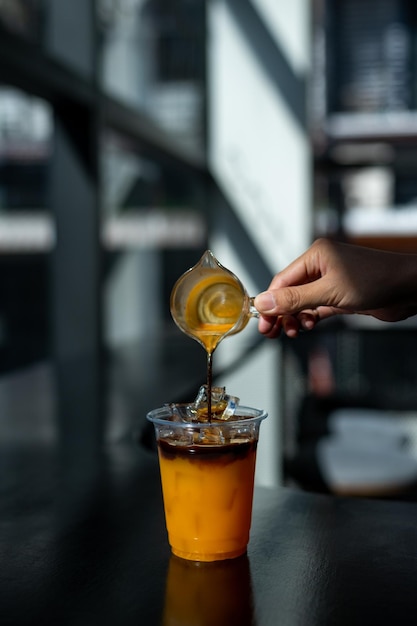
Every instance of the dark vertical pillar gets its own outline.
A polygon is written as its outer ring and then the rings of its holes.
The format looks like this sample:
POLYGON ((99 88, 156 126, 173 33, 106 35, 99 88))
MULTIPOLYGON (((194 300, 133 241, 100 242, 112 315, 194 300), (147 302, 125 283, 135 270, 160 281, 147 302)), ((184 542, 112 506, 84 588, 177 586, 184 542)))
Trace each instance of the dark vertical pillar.
POLYGON ((50 0, 48 4, 46 23, 45 43, 48 53, 58 61, 65 64, 81 75, 94 78, 96 54, 95 43, 95 0, 50 0))
MULTIPOLYGON (((52 334, 52 350, 56 375, 59 427, 63 461, 67 470, 83 473, 94 468, 101 446, 104 416, 103 412, 101 340, 102 336, 101 309, 101 283, 99 197, 99 134, 98 111, 94 101, 86 101, 83 105, 66 99, 64 103, 54 101, 54 143, 50 174, 50 203, 56 225, 57 239, 52 259, 51 278, 52 334)), ((47 39, 53 55, 72 64, 71 53, 64 47, 72 40, 72 48, 77 48, 74 66, 77 72, 83 67, 87 75, 91 70, 92 56, 91 52, 94 45, 94 21, 92 2, 85 0, 68 3, 60 1, 55 2, 49 18, 47 39), (60 37, 66 22, 66 28, 74 30, 60 37), (72 12, 71 19, 66 20, 69 4, 72 12)))

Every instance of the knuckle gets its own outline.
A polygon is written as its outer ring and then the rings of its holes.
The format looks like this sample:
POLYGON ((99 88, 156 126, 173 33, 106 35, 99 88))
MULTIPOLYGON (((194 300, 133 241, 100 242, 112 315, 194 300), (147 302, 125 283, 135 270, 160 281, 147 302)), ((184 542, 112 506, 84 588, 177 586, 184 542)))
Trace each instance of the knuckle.
POLYGON ((287 309, 292 312, 298 311, 301 309, 300 304, 300 297, 297 289, 289 287, 285 291, 285 304, 287 309))
POLYGON ((323 251, 328 250, 332 250, 334 247, 334 242, 326 238, 322 237, 316 239, 313 244, 313 247, 323 251))

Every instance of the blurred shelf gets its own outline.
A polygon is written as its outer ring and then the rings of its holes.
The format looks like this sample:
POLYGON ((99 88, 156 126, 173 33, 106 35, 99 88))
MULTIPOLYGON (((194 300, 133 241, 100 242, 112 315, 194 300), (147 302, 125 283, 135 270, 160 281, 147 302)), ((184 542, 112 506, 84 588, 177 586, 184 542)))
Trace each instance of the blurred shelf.
POLYGON ((367 247, 383 250, 407 253, 417 253, 417 235, 406 236, 391 234, 352 234, 346 233, 346 241, 350 243, 367 247))
POLYGON ((393 111, 364 113, 346 113, 330 114, 325 122, 324 129, 330 141, 388 141, 417 141, 417 111, 393 111))

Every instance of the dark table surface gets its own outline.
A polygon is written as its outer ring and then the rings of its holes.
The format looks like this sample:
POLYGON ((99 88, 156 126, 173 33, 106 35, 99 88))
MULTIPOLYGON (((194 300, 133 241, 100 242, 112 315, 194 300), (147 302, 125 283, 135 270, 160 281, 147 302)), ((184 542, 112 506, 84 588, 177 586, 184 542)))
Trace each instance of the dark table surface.
MULTIPOLYGON (((219 564, 195 565, 171 557, 166 538, 157 459, 154 452, 140 447, 129 437, 106 443, 103 450, 91 455, 81 448, 72 456, 46 436, 32 437, 14 436, 9 423, 0 440, 0 619, 2 625, 46 624, 80 626, 116 624, 125 625, 223 626, 227 624, 280 625, 415 624, 417 619, 417 505, 413 503, 346 498, 308 493, 289 488, 256 488, 252 532, 247 557, 219 564)), ((15 395, 4 396, 5 388, 0 389, 0 420, 6 424, 5 413, 19 403, 15 395)))

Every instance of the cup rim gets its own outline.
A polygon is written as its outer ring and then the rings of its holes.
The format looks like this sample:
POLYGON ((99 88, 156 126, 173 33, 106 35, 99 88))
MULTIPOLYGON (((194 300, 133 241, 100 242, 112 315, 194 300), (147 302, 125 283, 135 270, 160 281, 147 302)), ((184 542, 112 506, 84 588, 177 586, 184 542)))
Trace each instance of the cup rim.
MULTIPOLYGON (((167 418, 171 415, 170 405, 167 404, 149 411, 146 413, 146 419, 155 425, 164 426, 168 424, 172 425, 172 427, 187 428, 217 428, 220 426, 228 426, 239 424, 248 424, 261 421, 268 417, 268 413, 264 409, 260 409, 244 405, 240 405, 236 408, 237 412, 242 411, 244 416, 250 412, 251 417, 241 420, 228 419, 223 421, 221 420, 210 422, 182 422, 172 421, 167 418), (165 415, 167 417, 161 417, 161 415, 165 415), (252 415, 253 411, 257 414, 252 415)), ((190 404, 192 403, 173 403, 179 405, 190 404)))

